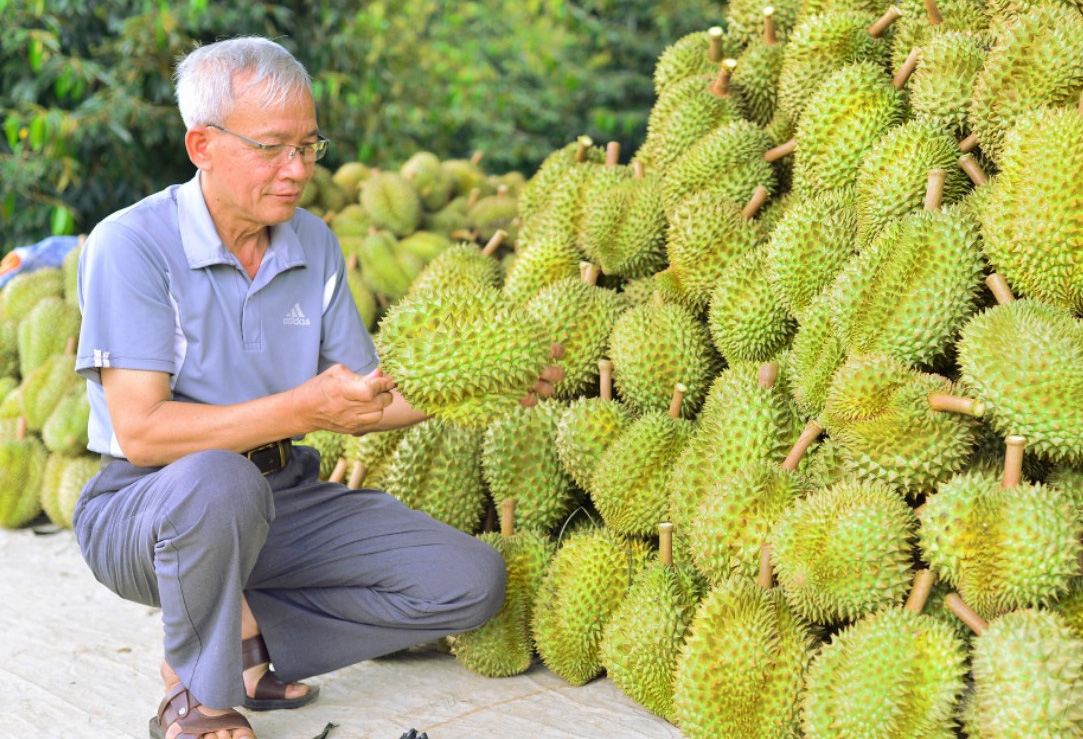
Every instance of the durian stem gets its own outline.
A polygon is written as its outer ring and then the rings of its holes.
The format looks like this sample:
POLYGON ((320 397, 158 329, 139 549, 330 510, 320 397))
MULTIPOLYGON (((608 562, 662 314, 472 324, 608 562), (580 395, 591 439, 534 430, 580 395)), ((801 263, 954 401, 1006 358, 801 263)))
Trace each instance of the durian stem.
POLYGON ((672 567, 674 563, 673 554, 672 536, 674 525, 670 522, 664 522, 659 524, 659 559, 665 566, 672 567))
POLYGON ((345 457, 339 457, 328 479, 330 482, 341 483, 345 480, 348 463, 345 457))
POLYGON ((476 230, 462 229, 457 229, 451 233, 452 238, 462 241, 475 242, 478 236, 478 232, 476 230))
POLYGON ((902 16, 902 12, 897 6, 891 6, 878 20, 868 27, 867 31, 869 35, 875 38, 881 38, 891 24, 897 20, 902 16))
POLYGON ((598 362, 600 381, 600 397, 606 400, 612 400, 612 380, 613 364, 611 360, 603 359, 598 362))
POLYGON ((346 260, 346 266, 348 270, 352 271, 358 269, 359 263, 359 259, 358 255, 354 254, 350 254, 346 260))
POLYGON ((757 584, 768 590, 773 587, 773 574, 771 564, 771 548, 770 544, 765 542, 761 545, 759 575, 758 573, 757 584))
POLYGON ((15 439, 20 441, 26 438, 28 430, 28 423, 26 417, 22 415, 17 417, 15 439))
POLYGON ((926 194, 924 204, 924 210, 929 211, 939 210, 942 201, 947 171, 942 168, 933 168, 928 174, 926 194))
POLYGON ((365 464, 359 460, 357 460, 353 464, 347 486, 352 489, 359 489, 367 473, 367 468, 365 464))
POLYGON ((931 410, 949 412, 978 418, 983 416, 985 408, 984 403, 979 399, 934 392, 927 397, 931 410))
POLYGON ((644 163, 640 160, 635 160, 632 164, 635 179, 640 180, 645 179, 645 167, 644 163))
POLYGON ((930 25, 935 26, 939 25, 944 21, 937 5, 936 0, 924 0, 926 10, 930 25))
POLYGON ((921 614, 928 600, 932 588, 936 581, 936 575, 930 569, 923 569, 916 573, 910 594, 905 605, 906 609, 916 614, 921 614))
POLYGON ((600 275, 600 269, 595 265, 588 262, 583 263, 582 279, 584 283, 592 286, 596 285, 600 275))
POLYGON ((330 226, 334 219, 337 216, 337 212, 333 211, 328 211, 321 216, 321 220, 326 224, 330 226))
POLYGON ((979 636, 988 628, 988 624, 969 607, 958 594, 953 592, 944 597, 944 605, 979 636))
POLYGON ((780 159, 793 153, 796 146, 796 139, 794 138, 767 151, 764 155, 765 161, 772 163, 780 159))
POLYGON ((467 205, 467 209, 473 208, 477 202, 480 197, 481 189, 477 187, 473 187, 468 196, 467 205))
POLYGON ((1023 455, 1026 442, 1026 438, 1019 435, 1009 435, 1005 441, 1005 458, 1002 485, 1005 489, 1017 487, 1021 483, 1022 475, 1023 455))
POLYGON ((508 185, 502 183, 497 187, 496 196, 499 198, 503 198, 507 197, 509 189, 508 185))
POLYGON ((66 340, 65 344, 64 355, 70 357, 75 355, 77 336, 69 336, 66 340))
POLYGON ((919 59, 921 51, 919 47, 914 47, 910 52, 894 76, 892 82, 893 86, 900 90, 904 88, 915 69, 919 59))
POLYGON ((742 210, 742 216, 747 220, 751 220, 763 206, 769 198, 770 194, 766 187, 762 185, 758 185, 749 201, 742 210))
POLYGON ((777 362, 764 362, 760 368, 758 378, 758 387, 765 389, 772 389, 777 381, 779 373, 779 366, 777 362))
POLYGON ((605 164, 609 167, 614 167, 618 165, 619 161, 621 144, 617 141, 611 141, 607 143, 606 152, 606 159, 605 164))
POLYGON ((730 94, 730 81, 733 70, 736 67, 737 61, 729 58, 724 60, 715 79, 709 88, 711 93, 719 98, 727 98, 730 94))
POLYGON ((493 235, 482 250, 482 254, 492 257, 503 243, 507 236, 507 232, 499 228, 493 235))
POLYGON ((1005 277, 998 273, 993 273, 985 278, 985 282, 991 291, 998 304, 1003 305, 1011 303, 1015 301, 1015 297, 1005 277))
POLYGON ((988 177, 973 154, 967 153, 959 157, 958 162, 960 166, 976 186, 980 186, 984 184, 988 181, 988 177))
POLYGON ((480 164, 485 154, 484 150, 479 149, 474 152, 470 159, 470 163, 476 166, 480 164))
POLYGON ((681 415, 681 406, 684 396, 687 392, 687 387, 681 383, 677 383, 674 388, 674 392, 669 410, 669 416, 674 419, 679 419, 681 415))
POLYGON ((781 465, 783 469, 790 471, 795 471, 810 446, 819 436, 823 430, 823 426, 816 420, 814 419, 809 421, 795 444, 781 465))
POLYGON ((977 148, 980 142, 979 141, 977 133, 971 133, 961 141, 960 141, 958 146, 960 151, 967 154, 977 148))
POLYGON ((776 45, 778 41, 776 26, 774 16, 774 9, 772 6, 764 7, 764 41, 765 45, 776 45))
POLYGON ((575 156, 575 161, 578 163, 582 163, 586 161, 590 150, 593 145, 593 140, 588 136, 579 136, 577 140, 577 148, 575 156))
POLYGON ((508 498, 501 502, 501 535, 504 539, 511 537, 514 533, 514 522, 515 498, 508 498))
POLYGON ((1080 97, 1078 104, 1078 110, 1080 114, 1083 114, 1083 92, 1081 92, 1080 97))
POLYGON ((717 63, 722 61, 724 54, 724 50, 722 46, 723 29, 719 26, 715 26, 708 29, 709 48, 708 57, 711 62, 717 63))

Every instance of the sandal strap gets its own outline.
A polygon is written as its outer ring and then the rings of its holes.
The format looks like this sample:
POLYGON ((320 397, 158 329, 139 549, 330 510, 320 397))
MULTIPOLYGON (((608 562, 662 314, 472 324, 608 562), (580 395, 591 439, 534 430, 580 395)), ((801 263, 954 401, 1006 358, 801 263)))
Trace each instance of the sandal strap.
POLYGON ((248 670, 246 669, 270 662, 270 656, 264 640, 260 634, 242 640, 242 657, 243 669, 248 670))
POLYGON ((158 715, 158 724, 164 734, 175 722, 181 727, 181 732, 176 739, 196 739, 205 734, 221 730, 228 730, 244 728, 251 729, 250 723, 240 714, 235 711, 216 716, 209 716, 197 709, 201 704, 189 691, 186 687, 178 683, 167 694, 159 706, 158 715))
POLYGON ((256 700, 280 700, 286 698, 287 684, 280 680, 272 671, 268 670, 260 679, 257 683, 251 697, 256 700))

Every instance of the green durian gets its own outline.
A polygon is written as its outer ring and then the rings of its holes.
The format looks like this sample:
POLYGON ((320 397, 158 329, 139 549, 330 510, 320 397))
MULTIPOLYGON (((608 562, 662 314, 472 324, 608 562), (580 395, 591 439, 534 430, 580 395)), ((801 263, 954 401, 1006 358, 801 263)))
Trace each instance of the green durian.
POLYGON ((325 481, 330 478, 340 458, 344 456, 348 436, 342 433, 321 429, 306 434, 303 440, 303 445, 314 448, 320 455, 319 473, 319 479, 325 481))
POLYGON ((469 227, 477 230, 481 240, 487 242, 499 231, 504 231, 506 235, 505 242, 508 247, 515 247, 518 231, 518 207, 516 198, 508 194, 504 188, 493 195, 481 198, 467 211, 469 227))
POLYGON ((635 176, 599 193, 586 205, 578 245, 587 258, 596 263, 605 274, 616 275, 632 279, 646 277, 666 266, 667 219, 662 205, 660 179, 656 174, 647 173, 642 162, 633 162, 635 176))
POLYGON ((21 408, 21 415, 25 416, 30 431, 40 431, 51 414, 73 386, 85 387, 85 381, 75 373, 75 358, 70 354, 62 353, 51 355, 31 373, 24 378, 19 389, 21 408))
POLYGON ((20 320, 29 314, 38 301, 46 297, 64 297, 64 277, 61 269, 46 267, 35 270, 18 272, 0 289, 0 319, 11 319, 20 320))
POLYGON ((580 274, 581 255, 574 242, 564 239, 546 237, 524 246, 507 272, 503 290, 509 299, 518 304, 524 306, 544 288, 563 280, 578 278, 580 274))
POLYGON ((660 98, 676 83, 689 77, 717 73, 719 65, 723 59, 736 56, 739 52, 742 45, 740 40, 720 26, 715 26, 705 31, 698 31, 687 34, 665 48, 657 59, 653 73, 653 79, 656 96, 660 98))
POLYGON ((939 126, 953 136, 961 139, 970 134, 969 114, 975 80, 985 64, 991 42, 990 35, 969 31, 942 31, 934 34, 923 46, 915 69, 907 85, 915 120, 939 126))
POLYGON ((360 201, 371 217, 375 226, 380 229, 385 229, 400 237, 408 235, 417 229, 422 217, 422 204, 413 185, 401 175, 395 172, 382 172, 365 181, 361 190, 360 201))
POLYGON ((70 456, 84 454, 89 443, 88 426, 90 415, 90 403, 85 386, 81 383, 76 382, 64 397, 59 401, 42 426, 41 437, 44 444, 49 451, 70 456))
POLYGON ((611 386, 612 362, 602 359, 599 363, 600 373, 600 397, 581 397, 571 403, 558 420, 556 439, 557 452, 563 466, 578 486, 589 493, 591 480, 598 463, 607 448, 615 441, 634 418, 632 411, 623 404, 613 399, 611 386))
POLYGON ((500 289, 503 282, 503 270, 499 261, 486 250, 479 249, 475 244, 467 242, 459 242, 448 247, 433 259, 418 275, 411 284, 408 295, 416 295, 428 290, 440 291, 450 289, 475 287, 500 289))
POLYGON ((767 277, 767 252, 765 246, 758 246, 734 259, 722 272, 711 296, 707 324, 713 341, 720 355, 730 363, 738 361, 767 361, 778 355, 790 342, 796 330, 796 320, 782 304, 767 277))
POLYGON ((18 340, 19 372, 22 377, 27 377, 51 355, 63 353, 69 341, 75 341, 79 335, 81 316, 79 309, 57 296, 47 296, 38 301, 30 311, 18 323, 18 340))
POLYGON ((454 195, 457 183, 452 174, 442 167, 439 158, 431 152, 420 151, 413 154, 400 168, 399 174, 412 185, 424 209, 428 211, 436 211, 443 207, 454 195))
POLYGON ((0 440, 0 527, 12 529, 27 525, 41 513, 41 485, 48 456, 48 452, 37 438, 32 435, 26 435, 25 430, 14 438, 0 440))
POLYGON ((985 0, 939 0, 932 6, 936 12, 935 22, 923 0, 900 0, 898 6, 902 12, 900 19, 892 25, 892 49, 890 68, 897 71, 903 65, 914 47, 926 49, 934 39, 946 33, 959 32, 980 32, 988 30, 990 20, 985 0))
POLYGON ((800 316, 799 325, 786 360, 786 365, 791 377, 791 383, 794 401, 802 413, 810 418, 819 416, 825 404, 828 389, 835 374, 845 361, 847 348, 843 337, 832 316, 833 304, 828 295, 820 295, 813 298, 800 316))
POLYGON ((517 199, 519 213, 525 225, 528 221, 543 216, 550 208, 553 197, 559 190, 560 183, 569 176, 575 177, 576 170, 586 169, 594 165, 604 163, 606 159, 606 149, 594 145, 592 139, 587 136, 581 136, 575 141, 551 153, 541 164, 536 172, 529 180, 517 199))
POLYGON ((747 111, 746 118, 761 126, 767 126, 775 116, 777 105, 777 92, 785 51, 784 44, 773 41, 756 39, 752 42, 737 60, 737 64, 732 76, 732 87, 747 111))

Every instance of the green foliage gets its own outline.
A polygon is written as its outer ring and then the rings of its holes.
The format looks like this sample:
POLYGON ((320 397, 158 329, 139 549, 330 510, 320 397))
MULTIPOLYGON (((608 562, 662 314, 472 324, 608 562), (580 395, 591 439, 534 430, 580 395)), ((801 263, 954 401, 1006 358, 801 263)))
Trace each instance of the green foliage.
POLYGON ((721 23, 726 5, 718 0, 693 0, 676 10, 660 0, 583 0, 482 0, 452 4, 428 0, 355 2, 328 0, 317 6, 298 0, 270 3, 225 4, 196 0, 115 0, 106 4, 71 0, 0 0, 0 230, 5 236, 0 251, 55 233, 87 232, 103 216, 169 184, 187 179, 193 171, 182 146, 183 126, 174 104, 171 77, 175 60, 198 44, 239 35, 263 35, 276 39, 299 58, 313 77, 321 128, 334 140, 327 166, 356 160, 393 168, 422 148, 444 157, 463 157, 484 149, 488 171, 533 171, 548 153, 585 132, 600 141, 619 140, 628 154, 639 147, 654 94, 650 79, 658 54, 682 34, 721 23))

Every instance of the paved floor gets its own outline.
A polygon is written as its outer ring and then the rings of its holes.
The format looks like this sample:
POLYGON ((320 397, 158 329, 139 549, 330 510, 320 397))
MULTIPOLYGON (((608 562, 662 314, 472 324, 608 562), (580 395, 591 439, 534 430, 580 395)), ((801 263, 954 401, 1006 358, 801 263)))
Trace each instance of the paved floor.
MULTIPOLYGON (((147 738, 147 722, 161 696, 157 669, 161 659, 160 624, 157 610, 123 601, 95 581, 81 559, 70 531, 38 536, 29 530, 0 531, 0 739, 147 738)), ((609 681, 601 678, 581 687, 572 687, 539 664, 523 675, 502 679, 486 679, 461 668, 452 657, 430 648, 364 663, 320 677, 321 698, 304 709, 249 715, 261 739, 314 739, 329 722, 337 725, 325 739, 399 739, 410 727, 427 733, 430 739, 658 739, 682 737, 679 730, 630 701, 609 681)))

